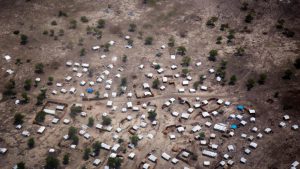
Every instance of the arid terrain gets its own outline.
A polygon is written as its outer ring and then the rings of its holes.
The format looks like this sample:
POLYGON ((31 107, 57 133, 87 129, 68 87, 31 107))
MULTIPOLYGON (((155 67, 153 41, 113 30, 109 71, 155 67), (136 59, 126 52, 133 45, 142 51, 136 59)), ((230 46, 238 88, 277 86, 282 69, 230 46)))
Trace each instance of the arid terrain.
POLYGON ((298 127, 300 118, 300 2, 295 0, 116 0, 0 0, 0 63, 1 67, 0 100, 0 169, 43 169, 122 168, 126 169, 149 168, 163 169, 168 168, 191 168, 283 169, 300 167, 297 163, 300 159, 300 136, 298 127))

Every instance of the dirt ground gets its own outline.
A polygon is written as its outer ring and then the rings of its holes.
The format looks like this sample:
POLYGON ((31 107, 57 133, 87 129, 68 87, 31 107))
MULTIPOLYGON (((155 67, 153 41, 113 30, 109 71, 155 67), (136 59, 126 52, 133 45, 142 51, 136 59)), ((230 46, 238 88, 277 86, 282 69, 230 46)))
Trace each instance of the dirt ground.
MULTIPOLYGON (((61 162, 65 153, 70 153, 70 164, 59 167, 68 169, 85 167, 89 168, 103 168, 111 152, 102 150, 99 157, 103 163, 97 167, 92 166, 93 158, 86 161, 82 160, 84 147, 90 147, 96 140, 112 145, 117 141, 112 139, 116 132, 100 132, 95 127, 86 129, 93 138, 86 140, 81 135, 78 147, 74 150, 69 148, 70 143, 63 140, 63 136, 67 134, 70 125, 80 128, 87 123, 89 117, 93 117, 96 124, 101 123, 102 114, 106 112, 112 119, 113 131, 118 127, 123 128, 123 132, 116 134, 125 141, 122 146, 127 147, 130 135, 127 131, 134 125, 142 123, 140 116, 147 113, 146 109, 141 108, 141 104, 146 103, 157 106, 158 126, 151 126, 149 119, 147 128, 141 128, 137 133, 144 136, 135 149, 127 149, 126 153, 118 152, 125 157, 120 168, 136 168, 144 160, 154 166, 146 157, 151 152, 159 158, 155 168, 216 168, 229 144, 233 144, 237 150, 231 153, 236 164, 230 168, 273 169, 289 168, 293 161, 300 160, 299 131, 290 130, 293 124, 300 124, 299 70, 294 67, 294 60, 299 57, 300 37, 299 2, 291 0, 291 2, 266 0, 262 1, 248 0, 248 11, 240 11, 243 1, 235 0, 229 2, 225 0, 153 0, 148 4, 143 4, 143 0, 70 0, 66 1, 54 0, 22 0, 16 1, 0 0, 0 20, 2 24, 0 28, 0 55, 1 75, 0 92, 4 92, 6 83, 12 78, 16 83, 15 89, 17 93, 15 97, 0 96, 0 147, 8 148, 6 155, 0 155, 0 168, 6 169, 11 168, 20 161, 24 161, 29 169, 43 168, 49 148, 58 149, 57 156, 61 162), (235 130, 235 136, 228 139, 211 139, 211 143, 220 144, 217 152, 221 155, 214 160, 201 155, 201 150, 207 148, 194 139, 195 134, 189 132, 195 123, 200 123, 208 138, 210 133, 215 133, 217 138, 223 138, 222 134, 204 126, 207 121, 214 123, 226 121, 228 115, 237 112, 234 106, 243 104, 256 110, 257 122, 235 130), (115 98, 111 96, 111 92, 119 90, 121 79, 113 76, 119 74, 127 79, 127 92, 144 91, 142 85, 146 82, 151 86, 154 78, 150 79, 144 76, 149 73, 160 79, 164 76, 182 72, 181 56, 177 55, 175 60, 170 59, 170 55, 175 53, 177 47, 182 45, 187 48, 186 56, 190 56, 192 61, 189 67, 189 74, 193 79, 183 93, 178 93, 177 89, 182 87, 181 83, 185 78, 174 78, 175 85, 162 84, 167 87, 164 91, 151 89, 155 97, 143 98, 127 98, 126 94, 115 98), (200 110, 196 109, 189 120, 180 120, 180 117, 173 117, 170 113, 174 111, 182 112, 187 110, 186 105, 178 104, 178 97, 187 98, 190 103, 197 103, 196 96, 201 100, 216 98, 231 102, 233 106, 221 108, 227 113, 210 120, 195 116, 200 110), (47 87, 46 100, 59 100, 69 105, 58 124, 52 124, 52 116, 47 115, 44 124, 47 128, 43 135, 35 133, 40 126, 33 123, 36 114, 43 106, 36 106, 36 99, 42 87, 47 87), (85 91, 88 85, 82 88, 79 84, 81 80, 94 81, 104 70, 108 70, 113 81, 111 90, 106 90, 103 83, 94 87, 95 91, 99 91, 101 96, 105 93, 110 94, 108 99, 97 101, 83 101, 79 94, 85 91), (175 147, 183 148, 198 154, 197 159, 188 164, 181 161, 175 165, 160 158, 163 151, 174 157, 179 153, 171 150, 175 147), (251 143, 239 136, 243 133, 252 134, 250 128, 257 127, 264 135, 262 139, 255 139, 259 146, 249 155, 245 155, 242 150, 251 143), (41 83, 27 92, 30 98, 29 104, 15 105, 15 100, 22 98, 24 81, 29 78, 33 81, 37 77, 41 78, 41 83), (84 74, 82 78, 76 78, 72 68, 65 65, 67 61, 90 64, 91 76, 84 74), (223 59, 227 61, 225 86, 216 81, 215 74, 208 73, 209 68, 218 69, 223 59), (70 106, 75 103, 82 103, 89 116, 72 119, 69 114, 70 106), (102 38, 98 39, 86 31, 87 26, 97 26, 97 19, 105 19, 106 25, 102 30, 102 38), (177 136, 174 141, 162 133, 166 127, 173 124, 187 126, 185 133, 180 135, 175 129, 170 132, 177 136), (187 92, 200 75, 208 75, 203 85, 208 86, 208 91, 187 92), (51 95, 52 90, 60 90, 55 83, 63 83, 65 88, 75 87, 77 91, 75 95, 65 94, 51 95), (292 38, 285 37, 275 26, 279 19, 285 19, 284 27, 296 33, 292 38), (250 79, 257 80, 262 73, 267 74, 265 85, 257 84, 248 92, 245 83, 250 79), (35 139, 36 147, 32 149, 27 148, 27 139, 20 134, 26 128, 35 139), (13 124, 15 113, 25 114, 23 127, 18 131, 13 124), (108 52, 91 50, 92 46, 103 45, 112 40, 116 42, 108 52), (130 110, 126 113, 121 113, 120 108, 125 107, 128 100, 141 109, 137 112, 130 110), (160 109, 169 98, 176 98, 176 104, 169 109, 160 109), (218 49, 217 61, 212 62, 207 59, 211 49, 218 49), (151 65, 156 61, 166 71, 162 74, 157 74, 151 65), (291 119, 285 128, 277 126, 286 113, 291 119), (36 74, 34 71, 36 63, 44 63, 44 74, 36 74), (127 34, 135 42, 132 49, 124 48, 127 42, 124 38, 127 34), (214 28, 209 28, 205 23, 213 16, 218 18, 214 28), (282 77, 286 69, 291 69, 293 73, 291 80, 284 80, 282 77), (229 29, 233 29, 235 38, 232 43, 226 43, 229 29), (166 46, 171 35, 175 40, 175 47, 168 47, 161 49, 162 44, 166 46), (252 10, 254 18, 251 23, 245 23, 244 18, 252 10), (20 46, 20 34, 28 35, 28 43, 20 46), (113 100, 114 105, 118 107, 116 112, 106 106, 108 100, 113 100), (245 49, 244 56, 238 56, 234 53, 239 46, 245 49), (138 26, 136 32, 128 32, 129 23, 134 23, 138 26), (153 36, 153 45, 144 45, 146 36, 153 36), (69 24, 74 18, 77 22, 77 29, 69 29, 69 24), (227 85, 232 75, 237 77, 236 85, 227 85), (133 161, 127 158, 129 152, 134 152, 138 155, 133 161), (54 77, 54 86, 47 85, 49 75, 54 77), (230 28, 221 32, 220 26, 226 22, 230 28), (264 134, 263 130, 268 127, 272 128, 273 134, 264 134), (248 159, 246 165, 238 162, 243 155, 248 159), (55 31, 54 36, 42 34, 46 29, 49 33, 51 29, 55 31), (80 16, 85 16, 90 20, 86 23, 80 22, 80 16), (58 17, 59 10, 67 13, 67 17, 58 17), (65 125, 62 121, 66 118, 71 119, 71 124, 65 125), (203 167, 204 160, 210 160, 210 167, 203 167), (65 82, 65 76, 73 76, 72 82, 65 82), (128 115, 132 116, 133 120, 121 123, 128 115), (216 44, 217 36, 222 36, 222 44, 216 44), (12 58, 8 63, 3 57, 9 54, 12 58), (84 47, 86 52, 85 56, 80 56, 80 51, 84 47), (5 72, 11 68, 14 72, 11 76, 5 72), (175 71, 171 70, 172 63, 178 66, 175 71), (153 135, 153 139, 145 138, 149 133, 153 135), (122 61, 123 55, 127 55, 127 62, 122 61), (64 30, 64 34, 59 36, 59 29, 64 30), (195 66, 196 61, 203 64, 199 67, 195 66), (159 52, 163 53, 161 57, 154 56, 159 52), (113 69, 107 68, 108 64, 113 64, 113 69), (138 66, 142 64, 146 67, 141 70, 138 66), (58 25, 52 25, 51 21, 56 21, 58 25), (117 69, 121 67, 125 70, 121 72, 117 69), (13 34, 17 29, 21 33, 13 34), (22 62, 18 66, 17 59, 22 62), (86 109, 92 105, 92 110, 86 109), (100 59, 103 54, 106 58, 100 59)), ((243 114, 248 121, 249 114, 243 114)), ((92 93, 87 97, 95 97, 92 93)))

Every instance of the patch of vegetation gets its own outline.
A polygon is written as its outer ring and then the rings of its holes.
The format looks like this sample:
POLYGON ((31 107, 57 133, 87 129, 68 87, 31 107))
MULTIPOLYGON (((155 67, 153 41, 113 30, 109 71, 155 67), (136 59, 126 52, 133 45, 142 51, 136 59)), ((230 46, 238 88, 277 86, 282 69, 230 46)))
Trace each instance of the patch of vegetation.
POLYGON ((221 44, 222 42, 221 43, 222 40, 222 36, 218 36, 217 39, 216 44, 221 44))
POLYGON ((180 56, 184 56, 186 53, 187 49, 183 46, 179 46, 177 49, 177 54, 182 55, 180 56))
POLYGON ((85 16, 81 16, 80 21, 81 19, 81 22, 85 23, 89 22, 89 19, 85 16))
POLYGON ((287 80, 291 80, 293 73, 291 69, 287 69, 286 71, 285 69, 284 76, 283 74, 282 79, 287 80))
POLYGON ((217 60, 216 57, 218 55, 218 51, 214 49, 210 51, 209 54, 208 60, 211 61, 215 62, 217 60))
POLYGON ((52 26, 56 26, 57 24, 57 23, 54 19, 51 23, 52 26))
POLYGON ((28 36, 23 34, 21 34, 20 37, 20 44, 22 45, 26 45, 28 42, 28 36))
POLYGON ((58 17, 67 17, 68 16, 66 12, 60 10, 58 13, 58 17))
POLYGON ((49 155, 48 156, 46 159, 46 164, 44 169, 57 169, 58 168, 60 163, 58 159, 56 157, 49 155))
POLYGON ((39 63, 35 65, 35 73, 40 74, 44 73, 44 67, 43 63, 39 63))
POLYGON ((76 29, 77 27, 77 21, 73 19, 73 20, 70 21, 69 25, 69 29, 76 29))
POLYGON ((36 122, 40 123, 44 122, 46 114, 44 111, 41 111, 37 113, 35 119, 36 122))
POLYGON ((105 28, 105 25, 106 23, 104 19, 99 19, 97 22, 97 28, 101 29, 105 28))
POLYGON ((128 59, 127 60, 128 56, 124 54, 122 58, 122 62, 125 63, 126 63, 128 59))
POLYGON ((21 96, 22 96, 22 98, 21 102, 24 103, 29 103, 30 98, 28 96, 26 92, 23 92, 21 96))
POLYGON ((139 139, 137 135, 136 134, 132 136, 131 135, 130 140, 131 144, 135 145, 136 147, 138 144, 139 139))
POLYGON ((174 47, 175 45, 175 40, 173 36, 171 36, 168 40, 168 46, 170 47, 174 47))
POLYGON ((281 33, 284 35, 288 38, 290 38, 294 37, 295 34, 296 33, 287 28, 284 28, 283 32, 281 33))
POLYGON ((204 132, 200 132, 199 134, 199 138, 200 140, 204 140, 205 138, 205 133, 204 132))
POLYGON ((16 93, 14 89, 15 89, 15 81, 12 79, 11 79, 5 84, 5 88, 3 94, 5 96, 9 96, 16 95, 16 93))
POLYGON ((81 48, 80 51, 80 56, 85 56, 86 52, 85 48, 81 48))
POLYGON ((185 67, 188 67, 190 65, 191 59, 189 56, 186 56, 182 58, 182 62, 181 65, 185 67))
POLYGON ((259 78, 257 82, 260 86, 261 85, 265 84, 266 78, 267 80, 267 75, 264 73, 263 73, 259 75, 259 78))
POLYGON ((46 97, 46 90, 41 90, 40 94, 37 96, 37 101, 36 105, 42 105, 44 100, 46 97))
POLYGON ((146 36, 145 43, 143 44, 148 45, 152 45, 153 41, 153 37, 152 36, 148 36, 147 38, 146 36))
POLYGON ((34 148, 35 144, 34 138, 30 138, 27 143, 29 149, 30 147, 30 149, 34 148))
POLYGON ((239 8, 243 11, 247 11, 248 9, 248 5, 250 5, 246 2, 243 2, 241 8, 239 8))
POLYGON ((51 76, 49 76, 48 79, 47 85, 51 85, 49 86, 53 85, 54 78, 51 76))
POLYGON ((95 156, 98 156, 100 154, 101 144, 99 141, 96 141, 93 145, 93 151, 95 154, 95 156))
POLYGON ((191 70, 184 68, 186 69, 182 69, 182 76, 184 77, 188 76, 187 75, 190 71, 191 70))
POLYGON ((23 124, 24 121, 23 120, 25 116, 20 113, 18 113, 14 115, 14 125, 19 125, 23 124))
POLYGON ((156 119, 157 113, 153 110, 149 111, 148 112, 148 118, 150 121, 154 121, 156 119))
POLYGON ((136 24, 132 23, 129 25, 129 27, 128 31, 131 32, 135 32, 137 27, 136 24))
POLYGON ((235 35, 235 31, 234 30, 230 30, 228 35, 227 38, 227 43, 231 43, 234 38, 235 38, 234 33, 235 35))
POLYGON ((206 23, 207 26, 211 28, 214 28, 215 27, 215 23, 218 19, 218 18, 214 16, 215 17, 211 17, 206 23))
POLYGON ((13 34, 17 35, 21 32, 19 30, 15 30, 14 32, 13 30, 13 34))
POLYGON ((17 163, 17 169, 26 169, 25 163, 24 162, 21 162, 17 163))
POLYGON ((239 56, 243 56, 245 53, 245 49, 242 47, 238 47, 236 50, 235 55, 239 56))
POLYGON ((298 58, 294 61, 294 65, 296 69, 300 69, 300 58, 298 58))
POLYGON ((69 163, 69 154, 68 153, 64 155, 63 159, 63 163, 64 165, 68 165, 69 163))
POLYGON ((224 31, 229 28, 229 26, 226 22, 226 24, 221 24, 220 29, 222 31, 224 31))
POLYGON ((280 19, 277 21, 276 28, 280 30, 284 28, 285 19, 284 21, 284 19, 280 19))
POLYGON ((248 91, 250 91, 255 85, 255 80, 253 79, 248 79, 246 85, 248 91))
POLYGON ((26 91, 29 91, 31 89, 31 85, 32 83, 31 79, 27 79, 26 81, 25 79, 24 85, 25 86, 23 86, 26 91))
POLYGON ((112 120, 111 119, 111 118, 106 116, 102 116, 102 124, 108 126, 106 125, 110 125, 112 120))
POLYGON ((229 85, 235 85, 237 80, 236 76, 234 75, 233 74, 230 78, 229 85))
POLYGON ((89 159, 89 155, 91 151, 91 149, 89 148, 85 148, 83 158, 84 160, 88 160, 89 159))
POLYGON ((88 124, 86 124, 90 127, 93 127, 94 125, 94 118, 93 117, 89 117, 88 122, 88 124))
POLYGON ((252 15, 254 15, 252 13, 248 13, 246 16, 244 21, 247 23, 251 23, 254 18, 252 15))
POLYGON ((112 168, 119 169, 121 165, 122 161, 122 159, 118 157, 113 158, 111 157, 110 156, 107 163, 110 168, 112 168))
POLYGON ((153 80, 152 84, 152 88, 157 89, 159 88, 160 82, 158 78, 154 79, 156 80, 153 80))
POLYGON ((82 112, 82 107, 78 106, 72 105, 70 109, 71 111, 70 110, 70 115, 73 119, 77 114, 82 112))

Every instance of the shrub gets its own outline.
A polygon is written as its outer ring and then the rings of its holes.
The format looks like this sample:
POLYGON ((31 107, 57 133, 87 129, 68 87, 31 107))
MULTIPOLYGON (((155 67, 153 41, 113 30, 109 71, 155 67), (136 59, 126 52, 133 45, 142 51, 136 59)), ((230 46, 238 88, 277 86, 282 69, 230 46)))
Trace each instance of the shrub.
POLYGON ((35 73, 40 74, 44 73, 44 69, 43 71, 44 67, 43 63, 39 63, 35 65, 35 73))
POLYGON ((43 90, 41 92, 37 97, 37 101, 36 105, 40 105, 44 103, 43 102, 46 97, 46 92, 47 91, 43 90))
POLYGON ((70 112, 70 116, 74 118, 77 114, 82 112, 82 107, 78 106, 72 105, 70 109, 71 111, 70 112))
POLYGON ((149 36, 147 38, 146 36, 145 43, 143 44, 148 45, 152 45, 153 41, 153 37, 149 36))
POLYGON ((85 56, 86 52, 85 48, 81 48, 80 52, 80 56, 85 56))
POLYGON ((75 127, 71 126, 70 128, 69 126, 68 134, 69 138, 71 138, 75 136, 76 136, 77 130, 75 127))
POLYGON ((26 45, 28 43, 28 39, 27 35, 21 34, 20 39, 20 44, 22 45, 26 45))
POLYGON ((88 125, 89 127, 93 127, 94 125, 94 118, 93 117, 89 117, 88 121, 88 125))
POLYGON ((232 75, 229 82, 229 85, 235 85, 235 84, 237 80, 236 76, 234 75, 232 75))
POLYGON ((57 24, 57 22, 55 20, 51 22, 52 27, 53 26, 56 26, 57 24))
POLYGON ((264 74, 260 74, 259 77, 258 81, 256 82, 260 85, 261 85, 265 84, 266 78, 267 80, 267 75, 263 73, 264 74))
POLYGON ((243 56, 245 53, 245 49, 242 47, 238 47, 236 50, 235 54, 238 56, 243 56))
POLYGON ((185 68, 186 69, 182 69, 182 74, 185 78, 189 72, 189 70, 185 68))
POLYGON ((154 121, 156 119, 157 113, 154 111, 152 110, 148 112, 148 118, 149 120, 154 121))
POLYGON ((136 147, 138 144, 139 139, 137 135, 134 135, 130 137, 130 140, 131 144, 135 145, 136 147))
POLYGON ((284 19, 280 19, 277 21, 276 28, 279 29, 283 29, 283 27, 285 20, 284 19))
POLYGON ((89 19, 85 16, 81 16, 80 21, 81 19, 81 22, 85 23, 89 22, 89 19))
POLYGON ((254 18, 253 17, 251 13, 248 13, 246 16, 244 21, 247 23, 251 23, 254 18))
POLYGON ((127 61, 127 55, 123 55, 122 60, 122 62, 126 63, 127 61))
POLYGON ((212 17, 207 21, 206 25, 209 27, 214 28, 215 26, 215 22, 219 19, 216 17, 212 17))
POLYGON ((241 8, 239 8, 243 11, 249 10, 248 9, 248 5, 250 5, 246 2, 243 2, 241 8))
POLYGON ((292 31, 287 28, 284 28, 284 32, 283 30, 282 34, 289 38, 293 37, 295 34, 296 33, 292 31))
POLYGON ((300 58, 297 58, 294 63, 294 65, 296 69, 300 69, 300 58))
POLYGON ((24 162, 21 162, 17 163, 17 169, 26 169, 25 164, 24 162))
POLYGON ((191 61, 191 58, 187 56, 186 56, 182 58, 182 62, 181 65, 185 67, 189 66, 191 61))
POLYGON ((187 50, 186 49, 184 46, 179 46, 177 49, 177 53, 182 56, 185 55, 187 50))
POLYGON ((108 166, 111 168, 116 168, 116 169, 120 168, 122 161, 122 159, 118 157, 112 158, 113 157, 109 157, 108 162, 108 166))
POLYGON ((100 28, 101 29, 105 27, 105 20, 103 19, 99 19, 97 22, 97 28, 100 28))
POLYGON ((85 148, 83 158, 84 160, 88 160, 89 159, 89 155, 91 151, 91 149, 89 148, 85 148))
POLYGON ((48 155, 47 159, 46 157, 46 162, 45 169, 57 169, 59 167, 59 163, 60 163, 58 159, 56 157, 48 155))
POLYGON ((127 86, 127 78, 125 77, 124 76, 121 80, 121 86, 127 86))
POLYGON ((15 30, 14 32, 13 30, 13 34, 17 35, 21 32, 19 30, 15 30))
POLYGON ((100 152, 101 147, 101 143, 98 141, 97 141, 93 144, 93 148, 94 150, 95 156, 98 156, 100 152))
POLYGON ((246 84, 247 90, 250 91, 255 85, 255 81, 252 79, 248 79, 247 83, 246 84))
POLYGON ((159 88, 160 82, 158 78, 156 79, 152 82, 152 88, 157 89, 159 88))
POLYGON ((14 115, 14 125, 18 125, 23 124, 24 120, 23 122, 24 117, 25 116, 20 113, 18 113, 14 115))
POLYGON ((292 75, 293 75, 293 73, 290 69, 286 69, 288 70, 285 70, 284 75, 283 74, 282 79, 286 80, 290 80, 292 75))
POLYGON ((108 43, 107 42, 104 46, 104 52, 108 52, 110 47, 110 44, 108 43))
POLYGON ((65 165, 69 164, 69 154, 65 154, 63 158, 63 164, 65 165))
POLYGON ((63 36, 64 34, 64 30, 62 29, 60 29, 58 34, 59 36, 63 36))
POLYGON ((40 123, 44 122, 46 114, 44 111, 41 111, 37 113, 35 119, 36 122, 40 123))
POLYGON ((216 50, 211 50, 209 53, 209 58, 208 56, 209 61, 216 61, 216 56, 218 55, 218 51, 216 50))
POLYGON ((27 79, 26 81, 25 79, 24 85, 25 86, 23 86, 26 91, 29 91, 31 89, 31 85, 32 83, 31 79, 27 79))
POLYGON ((170 47, 174 47, 175 45, 175 40, 173 36, 169 38, 168 45, 170 47))
POLYGON ((65 14, 65 12, 60 10, 58 13, 58 17, 67 17, 68 16, 66 12, 65 14))
POLYGON ((77 27, 77 21, 75 20, 71 20, 69 24, 69 28, 72 29, 76 29, 77 27))
POLYGON ((217 44, 221 44, 222 38, 222 36, 218 36, 217 39, 216 45, 217 44))
POLYGON ((128 31, 131 32, 135 32, 136 30, 136 26, 137 28, 136 24, 132 23, 129 25, 129 27, 128 31))
POLYGON ((204 132, 200 132, 199 135, 200 140, 204 140, 205 138, 205 133, 204 132))
POLYGON ((24 103, 28 103, 30 99, 29 98, 26 92, 23 92, 22 95, 23 100, 21 101, 24 103))
POLYGON ((106 116, 102 116, 102 124, 105 125, 110 125, 112 120, 111 119, 111 118, 106 116))
POLYGON ((29 149, 30 147, 30 149, 34 148, 35 144, 34 138, 30 138, 27 143, 29 149))
POLYGON ((223 31, 228 28, 229 28, 229 25, 227 24, 221 24, 220 29, 222 31, 223 31))
POLYGON ((15 89, 15 81, 12 79, 10 79, 5 85, 5 89, 3 93, 6 97, 7 96, 16 95, 16 93, 14 89, 15 89))

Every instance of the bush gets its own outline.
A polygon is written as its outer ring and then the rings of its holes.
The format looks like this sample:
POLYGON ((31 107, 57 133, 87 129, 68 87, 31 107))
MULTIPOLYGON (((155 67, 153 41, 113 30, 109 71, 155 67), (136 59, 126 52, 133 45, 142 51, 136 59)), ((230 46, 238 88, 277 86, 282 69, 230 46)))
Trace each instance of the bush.
POLYGON ((89 155, 91 151, 91 149, 89 148, 85 148, 83 158, 84 160, 88 160, 89 159, 89 155))
POLYGON ((43 63, 39 63, 35 65, 35 73, 40 74, 44 73, 44 69, 43 71, 44 67, 43 63))
POLYGON ((209 53, 209 55, 208 60, 211 61, 216 61, 216 56, 218 55, 218 51, 216 50, 211 50, 209 53))
POLYGON ((285 20, 281 19, 280 18, 277 22, 276 27, 278 29, 283 29, 283 27, 285 20))
POLYGON ((236 76, 234 75, 232 75, 229 82, 229 85, 235 85, 235 84, 237 80, 236 76))
POLYGON ((20 44, 22 45, 26 45, 28 43, 28 39, 27 35, 21 34, 20 39, 20 44))
POLYGON ((63 158, 63 164, 65 165, 69 164, 69 154, 65 154, 63 158))
POLYGON ((182 58, 182 62, 181 65, 185 67, 188 67, 190 65, 191 59, 190 57, 186 56, 182 58))
POLYGON ((82 107, 78 106, 72 105, 70 109, 71 111, 70 112, 70 116, 74 118, 77 114, 82 112, 82 107))
POLYGON ((100 152, 101 147, 101 143, 98 141, 96 141, 93 145, 93 149, 96 157, 97 156, 98 156, 100 152))
POLYGON ((111 118, 106 116, 102 116, 102 124, 105 125, 110 125, 112 120, 111 119, 111 118))
POLYGON ((85 56, 86 53, 85 48, 81 48, 80 52, 80 56, 85 56))
POLYGON ((127 78, 125 77, 124 76, 121 80, 121 86, 127 86, 127 78))
POLYGON ((18 125, 23 124, 24 120, 23 122, 24 117, 25 116, 20 113, 18 113, 14 115, 14 125, 18 125))
POLYGON ((10 79, 5 85, 5 89, 3 93, 6 97, 7 96, 16 95, 16 93, 14 89, 15 89, 15 81, 12 79, 10 79))
POLYGON ((28 96, 26 92, 23 92, 22 95, 22 99, 23 97, 22 102, 25 103, 29 103, 30 98, 28 96))
POLYGON ((60 163, 58 159, 56 157, 48 155, 48 157, 46 159, 46 164, 44 169, 57 169, 59 167, 59 163, 60 163))
POLYGON ((80 21, 81 19, 81 22, 85 23, 89 22, 89 19, 85 16, 81 16, 80 21))
POLYGON ((148 112, 148 118, 149 120, 154 121, 156 119, 157 113, 154 111, 152 110, 148 112))
POLYGON ((177 53, 182 56, 185 55, 187 50, 186 49, 184 46, 179 46, 177 49, 177 53))
POLYGON ((53 26, 56 26, 57 24, 57 22, 55 20, 51 22, 52 27, 53 26))
POLYGON ((138 144, 139 139, 137 135, 134 135, 130 137, 130 140, 131 144, 135 145, 136 147, 138 144))
POLYGON ((251 23, 254 18, 253 17, 251 13, 248 13, 246 16, 244 21, 247 23, 251 23))
POLYGON ((35 144, 34 138, 30 138, 27 143, 29 149, 30 147, 30 149, 34 148, 35 144))
POLYGON ((37 101, 36 105, 42 105, 44 100, 46 97, 46 92, 47 91, 43 90, 41 92, 37 97, 37 101))
POLYGON ((72 29, 76 29, 77 27, 77 21, 75 20, 71 20, 69 24, 69 28, 72 29))
POLYGON ((159 88, 160 82, 158 78, 156 79, 152 82, 152 88, 157 89, 159 88))
POLYGON ((286 28, 285 28, 283 32, 281 33, 284 35, 289 38, 293 37, 295 34, 296 33, 292 31, 286 28))
POLYGON ((97 28, 100 28, 101 29, 105 27, 105 20, 103 19, 99 19, 97 22, 97 28))
POLYGON ((104 52, 109 52, 110 44, 108 43, 107 42, 104 46, 104 52))
POLYGON ((200 132, 199 135, 200 140, 204 140, 205 138, 205 133, 204 132, 200 132))
POLYGON ((247 83, 246 84, 247 90, 250 91, 255 85, 255 81, 252 79, 248 79, 247 83))
POLYGON ((249 10, 248 9, 248 5, 250 5, 246 2, 243 2, 241 8, 239 8, 243 11, 249 10))
POLYGON ((68 16, 66 12, 65 14, 65 12, 60 10, 58 13, 58 17, 63 17, 61 16, 67 17, 68 16))
POLYGON ((284 76, 283 74, 282 79, 286 80, 290 80, 292 75, 293 75, 293 72, 289 69, 288 69, 284 72, 284 76))
POLYGON ((145 43, 143 44, 148 45, 152 45, 153 41, 153 37, 149 36, 147 38, 146 36, 145 43))
POLYGON ((189 72, 189 70, 185 68, 186 69, 182 69, 182 74, 185 78, 189 72))
POLYGON ((221 44, 222 38, 222 36, 218 36, 217 39, 216 45, 217 44, 221 44))
POLYGON ((169 38, 168 46, 170 47, 174 47, 175 45, 175 40, 173 36, 169 38))
POLYGON ((137 28, 136 24, 132 23, 129 25, 129 27, 128 31, 131 32, 135 32, 136 30, 136 26, 137 28))
POLYGON ((60 29, 58 34, 59 36, 63 36, 64 34, 64 30, 62 29, 60 29))
POLYGON ((88 124, 86 124, 90 127, 93 127, 94 125, 94 118, 93 117, 89 117, 88 122, 88 124))
POLYGON ((27 79, 26 81, 25 79, 24 85, 25 86, 23 86, 26 91, 29 91, 31 89, 31 85, 32 83, 31 79, 27 79))
POLYGON ((229 25, 227 24, 221 24, 220 29, 221 31, 225 31, 225 29, 229 28, 229 25))
POLYGON ((245 53, 245 49, 242 47, 238 47, 236 50, 235 54, 238 56, 243 56, 245 53))
POLYGON ((13 34, 17 35, 21 32, 19 30, 15 30, 14 32, 13 30, 13 34))
POLYGON ((300 58, 297 58, 294 63, 294 65, 296 69, 300 69, 300 58))
POLYGON ((260 73, 259 78, 257 82, 260 86, 261 85, 265 84, 266 78, 267 80, 267 75, 265 74, 261 74, 260 73))
POLYGON ((71 126, 70 128, 69 126, 68 134, 69 138, 71 138, 75 136, 76 136, 77 130, 75 127, 71 126))
POLYGON ((219 19, 216 17, 212 17, 207 21, 206 25, 209 27, 214 28, 215 26, 215 22, 219 19))
POLYGON ((37 113, 35 119, 36 122, 40 123, 44 122, 46 114, 44 111, 41 111, 37 113))
POLYGON ((118 157, 112 158, 113 157, 109 157, 108 162, 108 166, 111 168, 115 168, 116 169, 120 168, 122 161, 122 159, 118 157))
POLYGON ((17 169, 26 169, 25 163, 24 162, 21 162, 17 163, 17 169))

